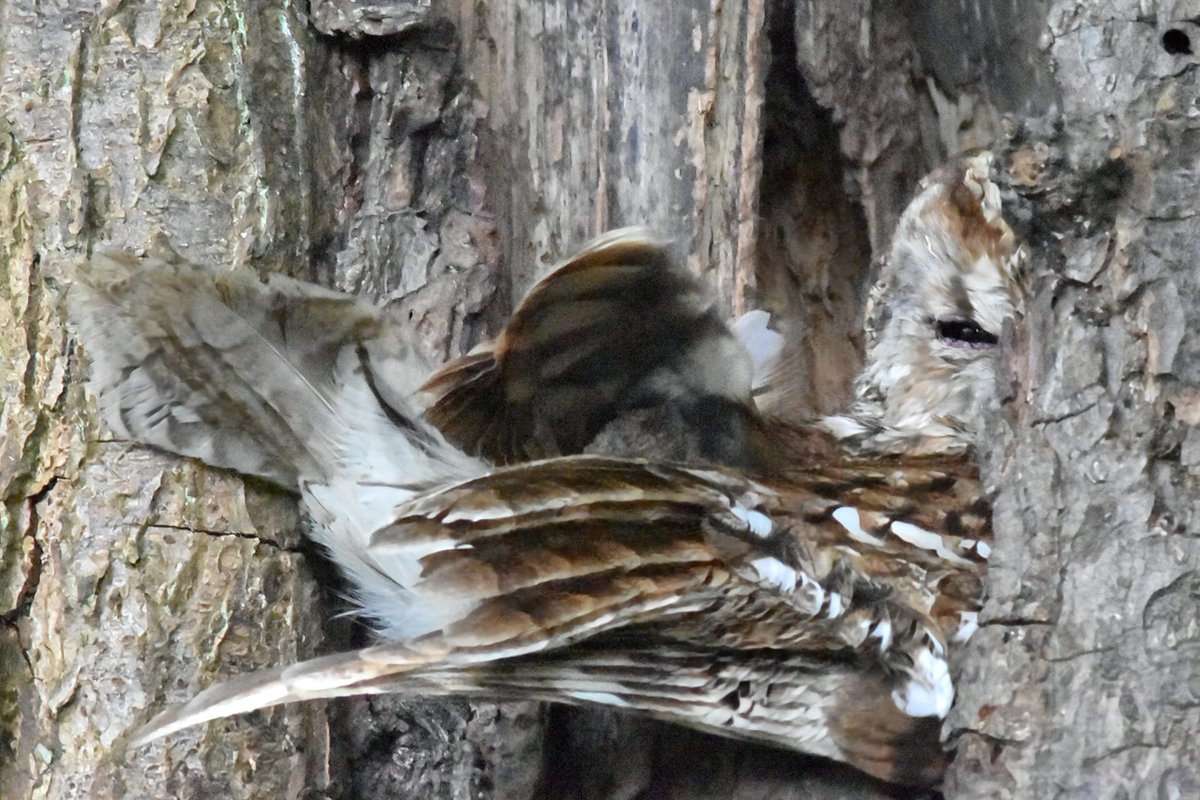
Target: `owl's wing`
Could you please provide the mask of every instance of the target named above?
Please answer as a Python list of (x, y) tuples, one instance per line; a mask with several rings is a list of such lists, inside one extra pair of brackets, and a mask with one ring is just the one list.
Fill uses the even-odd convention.
[[(828, 679), (839, 686), (877, 673), (879, 713), (918, 728), (923, 717), (943, 717), (953, 696), (940, 635), (928, 618), (896, 602), (877, 586), (833, 568), (820, 573), (803, 542), (780, 518), (779, 500), (770, 489), (724, 472), (584, 456), (518, 466), (419, 497), (398, 510), (396, 523), (375, 533), (371, 553), (401, 553), (420, 562), (422, 573), (411, 589), (416, 602), (442, 616), (438, 630), (415, 638), (249, 676), (207, 690), (185, 706), (154, 719), (138, 740), (156, 737), (202, 721), (289, 701), (365, 693), (400, 691), (434, 682), (446, 691), (466, 690), (481, 674), (506, 693), (589, 702), (606, 692), (638, 709), (636, 689), (627, 701), (597, 673), (566, 693), (522, 670), (549, 659), (560, 666), (576, 664), (573, 647), (610, 644), (614, 653), (683, 651), (725, 654), (727, 670), (713, 674), (718, 686), (726, 685), (744, 662), (779, 685), (803, 685), (780, 701), (779, 715), (797, 720), (812, 715), (814, 730), (790, 737), (774, 712), (745, 712), (729, 735), (768, 740), (785, 747), (853, 761), (847, 745), (837, 744), (836, 719), (849, 719), (864, 695), (847, 690), (844, 701), (811, 700), (827, 691), (822, 671), (788, 664), (824, 664), (840, 677)], [(713, 689), (674, 684), (675, 676), (665, 673), (666, 699), (645, 711), (697, 727), (716, 729), (699, 710), (680, 711)]]
[(421, 611), (404, 603), (406, 564), (396, 558), (380, 562), (365, 552), (370, 536), (398, 505), (426, 488), (487, 471), (487, 466), (450, 445), (417, 411), (410, 397), (429, 372), (411, 331), (387, 312), (355, 298), (281, 276), (262, 280), (247, 271), (221, 273), (192, 264), (115, 253), (95, 256), (69, 292), (73, 323), (91, 359), (91, 383), (116, 434), (213, 465), (264, 478), (302, 495), (302, 503), (313, 524), (308, 533), (351, 580), (352, 591), (366, 615), (379, 620), (417, 620)]
[(475, 664), (437, 662), (425, 653), (410, 651), (411, 671), (398, 671), (396, 662), (404, 657), (400, 648), (362, 650), (243, 676), (210, 688), (177, 712), (158, 718), (133, 741), (134, 746), (200, 722), (284, 702), (327, 697), (392, 693), (419, 697), (466, 696), (604, 706), (629, 711), (726, 737), (758, 742), (844, 762), (888, 783), (926, 786), (939, 780), (946, 759), (940, 743), (941, 720), (936, 717), (910, 717), (893, 704), (894, 680), (884, 672), (850, 660), (771, 650), (751, 652), (697, 647), (680, 642), (633, 640), (600, 636), (593, 641), (540, 654)]
[(220, 272), (186, 262), (111, 252), (97, 254), (82, 268), (69, 294), (72, 321), (91, 359), (91, 382), (111, 427), (120, 435), (216, 466), (263, 478), (296, 492), (302, 483), (349, 475), (402, 484), (458, 478), (484, 469), (446, 444), (436, 430), (421, 420), (409, 400), (430, 370), (411, 331), (380, 308), (360, 299), (276, 274), (264, 280), (247, 270)]
[(893, 704), (894, 680), (880, 669), (830, 656), (765, 650), (749, 652), (695, 646), (673, 641), (646, 643), (616, 634), (559, 651), (466, 669), (425, 668), (394, 683), (392, 690), (420, 696), (463, 695), (580, 704), (595, 704), (627, 710), (725, 737), (760, 742), (848, 763), (875, 777), (900, 785), (929, 785), (939, 780), (946, 760), (940, 741), (941, 720), (936, 717), (910, 717)]
[(769, 362), (777, 342), (764, 323), (747, 326), (751, 354), (727, 324), (710, 290), (671, 257), (666, 245), (639, 228), (627, 228), (606, 234), (563, 263), (530, 291), (495, 340), (442, 367), (424, 386), (430, 402), (425, 414), (448, 438), (468, 452), (504, 464), (583, 452), (600, 437), (603, 452), (742, 466), (757, 465), (756, 417), (750, 395), (755, 363)]

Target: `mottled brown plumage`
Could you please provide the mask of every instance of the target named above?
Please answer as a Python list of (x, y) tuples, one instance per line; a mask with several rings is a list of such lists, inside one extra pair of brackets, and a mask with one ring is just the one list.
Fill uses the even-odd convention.
[[(743, 346), (729, 329), (711, 291), (670, 256), (669, 247), (635, 228), (605, 234), (562, 264), (528, 293), (497, 338), (440, 368), (424, 385), (425, 418), (461, 449), (500, 465), (583, 452), (599, 438), (622, 437), (621, 455), (757, 468), (760, 455), (752, 436), (756, 418), (751, 400), (752, 371)], [(644, 436), (655, 424), (687, 431), (684, 435)]]
[[(928, 781), (942, 758), (931, 716), (903, 714), (894, 694), (906, 684), (936, 696), (950, 685), (922, 673), (922, 652), (945, 647), (943, 631), (957, 628), (959, 619), (932, 612), (941, 581), (966, 576), (977, 589), (982, 559), (958, 538), (945, 541), (961, 562), (950, 563), (890, 533), (889, 521), (934, 522), (956, 503), (974, 475), (925, 463), (866, 464), (856, 459), (778, 479), (754, 481), (733, 472), (580, 455), (515, 466), (413, 499), (397, 509), (395, 521), (374, 534), (371, 552), (418, 556), (421, 565), (420, 602), (456, 608), (453, 620), (420, 637), (314, 663), (314, 669), (221, 685), (151, 723), (153, 736), (231, 712), (241, 703), (258, 706), (286, 699), (388, 691), (481, 693), (627, 706), (703, 729), (837, 758), (890, 781)], [(852, 541), (832, 515), (841, 501), (856, 503), (866, 529), (880, 544)], [(683, 655), (706, 667), (679, 681)], [(914, 491), (924, 503), (900, 502), (886, 487)], [(878, 748), (908, 754), (903, 764), (881, 757)], [(854, 732), (869, 707), (875, 711), (873, 726)], [(864, 756), (863, 741), (888, 733)], [(860, 468), (866, 481), (849, 479)], [(654, 685), (656, 701), (643, 696)], [(730, 692), (744, 692), (742, 705)]]
[[(968, 454), (989, 390), (996, 333), (1020, 302), (1020, 253), (1002, 217), (985, 156), (931, 179), (902, 219), (874, 299), (872, 350), (847, 413), (808, 423), (763, 418), (752, 405), (752, 362), (699, 283), (672, 261), (664, 247), (637, 230), (611, 233), (572, 258), (534, 289), (497, 340), (446, 366), (417, 391), (419, 364), (380, 344), (406, 341), (387, 313), (303, 284), (165, 271), (111, 258), (73, 295), (74, 316), (94, 359), (93, 379), (117, 428), (145, 442), (271, 479), (299, 492), (317, 538), (352, 579), (364, 610), (381, 629), (378, 646), (233, 679), (154, 719), (138, 736), (142, 741), (217, 717), (293, 700), (375, 692), (460, 693), (606, 704), (707, 730), (845, 761), (888, 781), (929, 784), (941, 774), (940, 722), (953, 698), (946, 648), (973, 630), (991, 538), (989, 512)], [(761, 371), (770, 369), (771, 346), (747, 340)], [(346, 316), (330, 322), (316, 312), (343, 302)]]

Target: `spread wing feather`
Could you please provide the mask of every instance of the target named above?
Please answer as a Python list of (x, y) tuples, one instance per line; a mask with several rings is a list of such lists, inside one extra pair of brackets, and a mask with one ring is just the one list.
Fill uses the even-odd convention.
[(371, 557), (365, 551), (371, 532), (390, 518), (394, 507), (430, 486), (484, 472), (487, 466), (451, 447), (437, 431), (420, 418), (410, 399), (428, 369), (406, 327), (382, 310), (351, 297), (276, 275), (265, 282), (246, 272), (220, 273), (191, 264), (116, 253), (95, 256), (70, 291), (72, 319), (92, 359), (91, 383), (112, 427), (121, 435), (220, 467), (267, 479), (302, 495), (303, 506), (313, 522), (311, 535), (350, 578), (360, 607), (386, 631), (417, 632), (431, 628), (423, 610), (409, 603), (406, 585), (414, 566), (400, 557)]
[(849, 660), (769, 650), (731, 652), (642, 637), (632, 641), (601, 636), (592, 641), (546, 653), (516, 654), (502, 661), (485, 660), (478, 654), (449, 654), (431, 642), (422, 647), (381, 646), (246, 675), (209, 688), (184, 705), (162, 713), (135, 734), (130, 743), (136, 746), (195, 724), (284, 702), (354, 695), (393, 693), (423, 696), (470, 695), (507, 699), (606, 705), (729, 737), (760, 742), (847, 762), (879, 778), (900, 784), (929, 784), (939, 779), (944, 761), (937, 721), (904, 715), (890, 702), (891, 683), (887, 676)]
[[(504, 464), (583, 452), (601, 436), (623, 455), (652, 454), (658, 458), (755, 466), (758, 460), (754, 410), (750, 396), (754, 368), (750, 354), (727, 324), (709, 289), (672, 259), (666, 245), (639, 228), (628, 228), (608, 233), (562, 264), (528, 294), (495, 340), (444, 366), (424, 384), (428, 399), (427, 418), (464, 450)], [(650, 436), (647, 427), (663, 427), (664, 420), (681, 430), (664, 452), (663, 437)], [(756, 350), (770, 349), (770, 340)]]
[(276, 274), (265, 281), (246, 271), (220, 273), (192, 264), (116, 252), (95, 255), (70, 291), (71, 317), (92, 358), (92, 380), (110, 425), (121, 435), (217, 466), (270, 480), (294, 491), (305, 482), (323, 482), (338, 474), (404, 483), (453, 478), (481, 470), (446, 444), (434, 429), (418, 419), (410, 398), (430, 369), (405, 326), (368, 302)]
[[(768, 487), (726, 472), (581, 455), (509, 468), (418, 497), (398, 508), (395, 523), (376, 532), (369, 553), (378, 559), (398, 553), (415, 560), (421, 570), (410, 586), (415, 604), (439, 614), (439, 628), (415, 638), (243, 678), (205, 692), (183, 708), (159, 716), (139, 737), (140, 741), (219, 716), (299, 699), (434, 687), (438, 692), (502, 690), (504, 694), (585, 702), (625, 702), (657, 717), (827, 755), (828, 738), (813, 733), (813, 745), (789, 726), (803, 718), (832, 732), (838, 712), (818, 710), (833, 702), (816, 698), (833, 686), (879, 671), (876, 697), (910, 726), (945, 711), (911, 699), (949, 690), (948, 680), (920, 659), (945, 652), (931, 623), (876, 588), (836, 568), (819, 572), (807, 547), (787, 526), (765, 527), (783, 513), (778, 495)], [(787, 690), (789, 698), (772, 707), (768, 692), (731, 715), (729, 689), (752, 673)], [(649, 686), (647, 663), (679, 669), (659, 676), (689, 674), (670, 654), (690, 653), (692, 676), (677, 686)], [(697, 673), (698, 654), (706, 654), (711, 670)]]

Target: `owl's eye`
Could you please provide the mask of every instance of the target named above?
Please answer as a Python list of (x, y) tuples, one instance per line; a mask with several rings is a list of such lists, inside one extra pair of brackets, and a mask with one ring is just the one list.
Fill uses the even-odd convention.
[(972, 320), (954, 317), (940, 319), (936, 322), (935, 327), (937, 338), (944, 343), (952, 347), (977, 349), (995, 345), (998, 341), (997, 336), (987, 331)]

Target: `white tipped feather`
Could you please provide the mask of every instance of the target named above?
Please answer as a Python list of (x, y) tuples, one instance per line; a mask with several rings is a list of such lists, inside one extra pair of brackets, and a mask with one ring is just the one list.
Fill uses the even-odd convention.
[(893, 701), (900, 710), (912, 717), (933, 717), (944, 718), (949, 711), (954, 699), (955, 693), (948, 666), (944, 657), (937, 655), (929, 649), (920, 649), (917, 654), (908, 680), (893, 692)]

